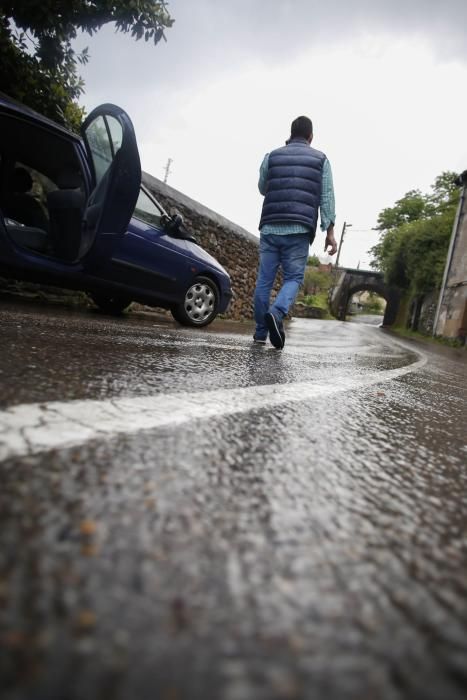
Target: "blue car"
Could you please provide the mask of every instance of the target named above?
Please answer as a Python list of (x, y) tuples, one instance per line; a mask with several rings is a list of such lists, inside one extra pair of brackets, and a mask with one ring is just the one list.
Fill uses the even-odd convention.
[(211, 323), (218, 313), (226, 312), (232, 293), (229, 275), (218, 262), (198, 245), (193, 237), (184, 227), (180, 215), (168, 215), (150, 192), (141, 184), (141, 166), (134, 129), (129, 117), (121, 108), (107, 103), (93, 110), (83, 124), (81, 138), (28, 108), (0, 95), (0, 274), (18, 279), (45, 283), (87, 292), (101, 309), (110, 313), (120, 313), (133, 301), (169, 309), (176, 320), (183, 325), (199, 327)]

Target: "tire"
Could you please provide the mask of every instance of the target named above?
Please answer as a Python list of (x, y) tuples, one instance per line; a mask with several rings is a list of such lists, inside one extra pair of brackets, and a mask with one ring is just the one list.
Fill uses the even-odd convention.
[(171, 308), (171, 312), (174, 319), (182, 325), (196, 327), (201, 327), (210, 324), (216, 316), (219, 303), (219, 293), (216, 284), (208, 277), (198, 276), (190, 285), (185, 293), (183, 302)]
[(98, 293), (92, 293), (90, 296), (99, 309), (105, 313), (113, 315), (121, 315), (124, 310), (131, 304), (131, 300), (127, 298), (118, 296), (110, 296)]

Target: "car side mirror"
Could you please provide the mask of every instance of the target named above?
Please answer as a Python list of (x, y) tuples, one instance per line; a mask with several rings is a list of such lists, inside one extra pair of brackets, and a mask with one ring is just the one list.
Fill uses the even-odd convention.
[(161, 218), (164, 227), (169, 233), (173, 235), (178, 233), (183, 223), (183, 219), (181, 215), (174, 209), (170, 209), (170, 213), (167, 215), (164, 214)]
[(175, 208), (171, 208), (170, 211), (170, 225), (171, 229), (176, 231), (180, 230), (180, 229), (183, 224), (183, 218), (181, 214)]
[(177, 214), (171, 217), (171, 222), (172, 228), (176, 230), (180, 230), (180, 229), (183, 224), (183, 219), (181, 215)]
[(197, 243), (197, 241), (193, 234), (188, 231), (184, 225), (184, 221), (182, 216), (175, 208), (171, 208), (169, 215), (162, 217), (162, 222), (165, 228), (170, 235), (176, 238), (187, 240)]

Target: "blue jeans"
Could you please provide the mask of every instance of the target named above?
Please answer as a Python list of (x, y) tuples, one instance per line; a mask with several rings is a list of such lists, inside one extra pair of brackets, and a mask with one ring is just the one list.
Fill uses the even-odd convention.
[[(294, 302), (300, 285), (303, 281), (305, 269), (309, 253), (310, 239), (310, 234), (292, 234), (288, 235), (266, 234), (261, 234), (260, 241), (260, 259), (254, 299), (254, 310), (256, 325), (255, 336), (260, 339), (265, 339), (269, 333), (264, 323), (264, 314), (269, 311), (280, 321), (287, 315), (289, 308)], [(274, 302), (270, 307), (270, 296), (279, 267), (282, 266), (283, 278), (283, 284)]]

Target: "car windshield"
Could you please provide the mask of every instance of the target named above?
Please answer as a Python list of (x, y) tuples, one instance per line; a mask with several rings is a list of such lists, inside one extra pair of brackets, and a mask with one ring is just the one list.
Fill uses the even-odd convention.
[(149, 197), (143, 189), (140, 189), (139, 195), (134, 212), (133, 216), (138, 219), (150, 225), (158, 228), (162, 227), (161, 219), (164, 214), (163, 210)]

